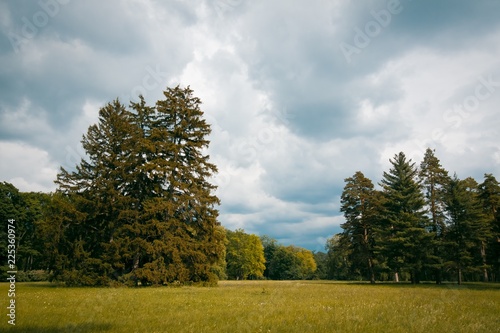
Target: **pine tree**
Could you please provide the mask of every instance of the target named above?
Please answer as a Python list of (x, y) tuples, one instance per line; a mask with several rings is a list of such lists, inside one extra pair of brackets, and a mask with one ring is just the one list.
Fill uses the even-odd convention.
[(463, 280), (463, 271), (473, 271), (482, 266), (481, 261), (476, 259), (479, 256), (481, 244), (485, 237), (485, 233), (484, 226), (485, 218), (479, 197), (477, 191), (477, 183), (473, 178), (468, 178), (461, 180), (455, 175), (448, 186), (447, 197), (448, 230), (446, 238), (449, 249), (450, 260), (457, 273), (457, 280), (460, 285)]
[(428, 211), (433, 233), (435, 238), (433, 244), (433, 265), (435, 272), (436, 283), (440, 284), (442, 279), (442, 269), (444, 264), (443, 253), (443, 241), (446, 230), (445, 219), (445, 190), (450, 178), (447, 171), (442, 167), (438, 158), (434, 155), (434, 151), (429, 148), (426, 151), (424, 158), (420, 166), (419, 176), (424, 189), (427, 211)]
[(432, 234), (428, 232), (429, 222), (425, 215), (425, 201), (421, 189), (421, 185), (417, 179), (418, 173), (414, 163), (407, 161), (404, 153), (400, 152), (391, 161), (392, 167), (388, 173), (384, 172), (383, 178), (380, 184), (383, 188), (384, 208), (380, 232), (381, 236), (381, 243), (378, 247), (380, 252), (388, 258), (389, 267), (394, 271), (396, 280), (398, 280), (398, 271), (409, 271), (412, 283), (419, 283), (421, 272), (427, 264), (430, 256), (429, 245), (432, 240)]
[(484, 174), (484, 181), (478, 185), (478, 195), (483, 207), (483, 211), (485, 218), (483, 228), (485, 236), (481, 243), (481, 256), (483, 264), (483, 279), (485, 282), (489, 280), (488, 275), (488, 270), (491, 266), (495, 271), (498, 267), (500, 262), (500, 256), (498, 256), (500, 242), (496, 241), (500, 237), (498, 224), (498, 220), (500, 207), (500, 184), (492, 174)]
[(374, 229), (379, 217), (379, 209), (380, 199), (377, 191), (374, 190), (374, 186), (370, 179), (366, 178), (361, 171), (357, 171), (353, 177), (345, 179), (346, 184), (341, 196), (341, 206), (340, 211), (343, 212), (346, 221), (342, 226), (344, 235), (349, 241), (352, 256), (351, 261), (360, 263), (368, 273), (368, 278), (371, 283), (375, 283)]

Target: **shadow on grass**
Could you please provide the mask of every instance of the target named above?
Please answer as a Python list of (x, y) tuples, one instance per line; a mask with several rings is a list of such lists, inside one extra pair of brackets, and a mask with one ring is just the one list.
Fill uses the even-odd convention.
[(441, 288), (452, 289), (485, 290), (496, 290), (500, 291), (500, 283), (490, 282), (491, 283), (477, 282), (466, 282), (459, 286), (456, 282), (445, 282), (441, 284), (437, 284), (434, 282), (422, 282), (418, 284), (412, 284), (409, 282), (386, 282), (388, 281), (380, 282), (376, 282), (374, 285), (367, 281), (354, 281), (322, 280), (324, 281), (319, 280), (313, 281), (312, 280), (310, 284), (340, 285), (338, 284), (351, 285), (357, 285), (379, 287), (402, 288)]
[(464, 283), (460, 285), (456, 283), (450, 282), (446, 282), (441, 284), (437, 284), (432, 282), (425, 282), (417, 284), (414, 284), (402, 282), (398, 283), (390, 282), (380, 282), (375, 284), (363, 283), (355, 283), (359, 285), (363, 284), (366, 285), (379, 286), (383, 286), (397, 288), (428, 288), (445, 289), (468, 290), (496, 290), (500, 291), (500, 283)]
[(9, 332), (38, 333), (84, 333), (103, 332), (110, 331), (113, 325), (109, 324), (81, 323), (83, 324), (76, 324), (68, 325), (65, 327), (60, 328), (58, 327), (50, 327), (24, 326), (22, 325), (12, 326), (6, 331)]

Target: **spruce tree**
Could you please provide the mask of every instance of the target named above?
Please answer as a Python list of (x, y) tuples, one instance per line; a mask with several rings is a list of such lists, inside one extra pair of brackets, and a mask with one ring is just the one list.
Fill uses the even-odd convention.
[(496, 281), (500, 281), (500, 184), (492, 174), (485, 174), (483, 183), (479, 184), (480, 197), (486, 217), (490, 224), (491, 230), (491, 235), (488, 247), (488, 261), (492, 267), (493, 271), (493, 276), (491, 280)]
[(398, 280), (398, 272), (405, 271), (410, 273), (412, 283), (419, 283), (421, 271), (426, 267), (430, 255), (429, 248), (433, 235), (428, 231), (429, 223), (424, 210), (425, 202), (421, 186), (418, 180), (418, 172), (414, 163), (407, 159), (402, 151), (391, 160), (392, 167), (388, 173), (384, 172), (382, 180), (380, 184), (383, 188), (384, 204), (383, 215), (380, 232), (381, 236), (381, 243), (378, 247), (379, 251), (387, 257), (389, 267), (394, 271), (396, 280)]
[(177, 86), (164, 91), (165, 99), (157, 102), (155, 106), (147, 106), (143, 98), (137, 103), (131, 103), (131, 111), (117, 101), (110, 103), (100, 110), (99, 124), (91, 126), (82, 141), (87, 157), (81, 161), (73, 173), (62, 169), (58, 177), (59, 191), (73, 200), (78, 211), (84, 214), (83, 221), (72, 224), (70, 229), (79, 248), (69, 251), (70, 265), (65, 265), (83, 276), (76, 284), (105, 284), (112, 280), (146, 285), (179, 282), (216, 282), (219, 262), (224, 253), (224, 232), (217, 221), (219, 200), (213, 193), (216, 187), (208, 181), (217, 170), (204, 153), (209, 144), (210, 127), (203, 118), (203, 113), (200, 108), (201, 102), (189, 87), (183, 89)]
[(420, 166), (419, 176), (423, 186), (426, 202), (426, 206), (432, 229), (434, 236), (432, 265), (434, 269), (436, 283), (440, 284), (442, 279), (442, 271), (444, 263), (443, 243), (446, 230), (445, 217), (445, 190), (450, 178), (447, 171), (442, 167), (438, 158), (434, 155), (434, 151), (429, 148), (427, 148), (424, 158)]

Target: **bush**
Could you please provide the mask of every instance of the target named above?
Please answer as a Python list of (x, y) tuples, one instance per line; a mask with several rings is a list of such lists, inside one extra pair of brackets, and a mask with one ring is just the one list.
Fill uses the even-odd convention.
[(43, 270), (32, 270), (30, 271), (18, 271), (16, 275), (16, 281), (21, 282), (31, 282), (48, 281), (49, 279), (49, 274), (47, 271)]

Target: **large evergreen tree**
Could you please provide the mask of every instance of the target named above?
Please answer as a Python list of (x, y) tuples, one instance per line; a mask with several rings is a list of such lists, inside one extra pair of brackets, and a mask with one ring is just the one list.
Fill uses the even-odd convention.
[[(200, 106), (201, 102), (189, 87), (183, 89), (177, 86), (164, 91), (165, 99), (158, 101), (154, 107), (147, 106), (143, 98), (137, 103), (132, 103), (130, 111), (118, 101), (107, 104), (99, 113), (99, 124), (91, 126), (82, 142), (88, 158), (81, 161), (73, 173), (62, 169), (58, 177), (59, 191), (70, 197), (84, 217), (82, 222), (72, 225), (83, 256), (75, 261), (74, 251), (69, 253), (72, 269), (84, 276), (78, 283), (82, 284), (107, 283), (110, 279), (129, 280), (146, 284), (161, 284), (173, 282), (202, 281), (212, 282), (216, 280), (214, 269), (224, 252), (224, 233), (217, 222), (219, 200), (213, 193), (215, 187), (208, 180), (217, 170), (204, 152), (209, 143), (210, 126), (205, 122)], [(62, 279), (67, 274), (67, 270), (63, 270)]]
[[(487, 225), (489, 229), (488, 232), (489, 239), (487, 243), (483, 244), (482, 252), (488, 255), (483, 257), (483, 259), (487, 257), (488, 264), (492, 267), (493, 275), (490, 279), (496, 281), (500, 278), (500, 184), (492, 174), (484, 174), (484, 181), (479, 186), (479, 197), (482, 203)], [(487, 279), (483, 272), (483, 278)], [(487, 244), (487, 248), (483, 246)]]
[(434, 268), (436, 283), (441, 283), (442, 277), (442, 271), (444, 263), (443, 253), (444, 249), (443, 247), (444, 237), (446, 231), (445, 214), (445, 194), (447, 185), (450, 180), (448, 173), (441, 165), (439, 160), (435, 155), (433, 150), (427, 148), (425, 155), (420, 167), (419, 177), (423, 186), (426, 202), (426, 206), (431, 224), (433, 235), (434, 233), (433, 252), (434, 256), (431, 264)]
[(455, 175), (448, 186), (447, 197), (448, 230), (446, 237), (450, 262), (457, 273), (457, 280), (460, 285), (463, 280), (463, 273), (467, 271), (472, 272), (482, 267), (482, 262), (480, 258), (480, 251), (481, 245), (485, 238), (485, 228), (484, 230), (485, 217), (477, 191), (477, 182), (471, 177), (461, 180)]
[(410, 273), (412, 283), (418, 283), (420, 279), (420, 274), (431, 255), (429, 248), (433, 235), (428, 231), (429, 223), (424, 210), (425, 202), (421, 186), (418, 180), (418, 172), (414, 163), (407, 159), (402, 151), (391, 160), (392, 167), (388, 173), (384, 172), (382, 180), (380, 184), (383, 188), (384, 204), (383, 216), (380, 230), (381, 240), (378, 250), (388, 258), (388, 265), (394, 271), (396, 280), (398, 280), (398, 272), (405, 271)]
[(346, 184), (341, 196), (341, 212), (343, 212), (346, 222), (342, 225), (344, 237), (348, 238), (351, 249), (352, 262), (359, 262), (366, 268), (365, 270), (371, 283), (375, 283), (375, 264), (374, 245), (375, 239), (374, 234), (375, 226), (378, 220), (380, 211), (379, 209), (380, 199), (377, 191), (375, 191), (372, 181), (364, 176), (362, 172), (358, 171), (351, 177), (345, 179)]

